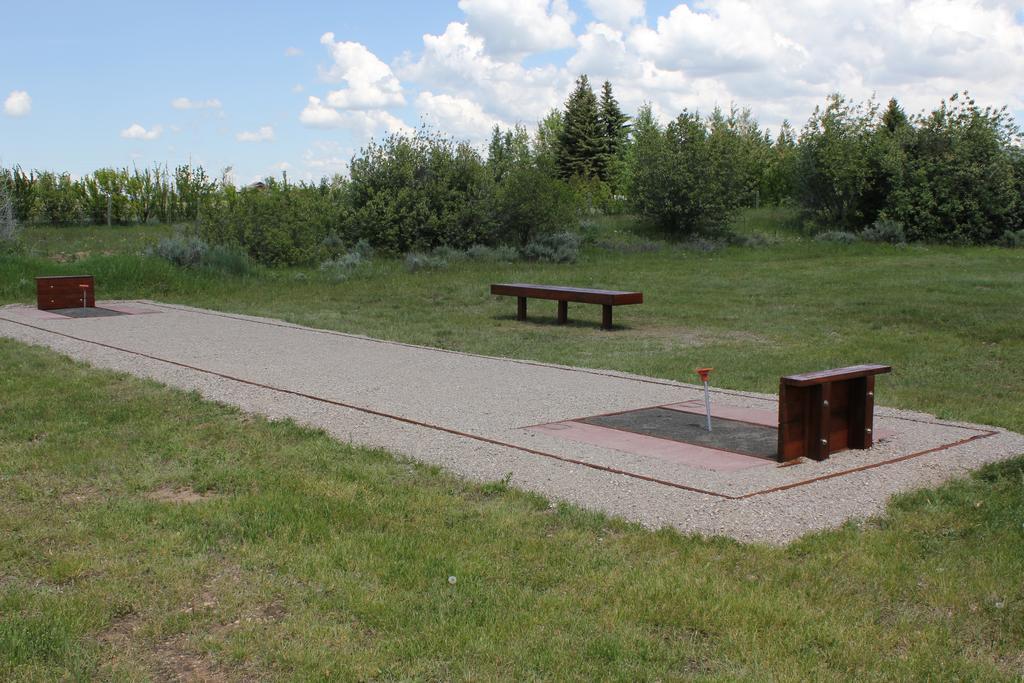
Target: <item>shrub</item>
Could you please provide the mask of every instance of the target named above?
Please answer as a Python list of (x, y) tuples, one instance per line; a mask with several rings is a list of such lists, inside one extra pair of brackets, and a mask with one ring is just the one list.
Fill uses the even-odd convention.
[(895, 221), (884, 219), (878, 219), (870, 226), (861, 232), (860, 237), (863, 240), (869, 242), (877, 242), (893, 244), (906, 244), (906, 238), (902, 223)]
[(466, 252), (447, 246), (440, 246), (431, 251), (431, 255), (447, 263), (461, 261), (467, 258)]
[(1020, 248), (1024, 247), (1024, 229), (1014, 231), (1006, 231), (1003, 235), (999, 242), (1001, 246), (1016, 248)]
[(448, 261), (438, 255), (419, 252), (411, 252), (405, 255), (404, 264), (405, 269), (409, 272), (416, 272), (421, 270), (436, 269), (444, 268), (448, 266)]
[(334, 282), (342, 282), (354, 274), (360, 267), (369, 262), (373, 254), (373, 250), (366, 241), (361, 240), (350, 250), (337, 258), (325, 261), (320, 266), (320, 271)]
[(541, 236), (528, 243), (522, 250), (523, 258), (529, 260), (556, 263), (572, 263), (576, 261), (579, 255), (581, 240), (579, 235), (569, 232), (560, 232)]
[(519, 259), (519, 253), (514, 247), (506, 246), (490, 247), (480, 244), (471, 246), (465, 253), (466, 257), (471, 260), (477, 261), (494, 262), (513, 262)]
[(163, 238), (153, 247), (147, 253), (170, 262), (181, 267), (194, 267), (200, 265), (209, 248), (206, 242), (198, 238), (177, 236), (177, 237)]
[(376, 248), (393, 253), (428, 250), (442, 245), (463, 248), (492, 237), (494, 229), (491, 207), (493, 182), (478, 153), (468, 145), (421, 131), (413, 135), (393, 134), (380, 143), (372, 142), (353, 159), (347, 193), (352, 212), (346, 221), (348, 235), (366, 240)]
[(634, 125), (634, 143), (631, 155), (629, 175), (633, 200), (638, 211), (668, 232), (685, 235), (722, 225), (740, 205), (746, 196), (749, 179), (746, 172), (745, 152), (736, 135), (728, 130), (728, 124), (715, 119), (708, 123), (699, 114), (685, 111), (663, 129), (655, 121), (649, 107), (641, 108)]
[(236, 276), (248, 275), (252, 270), (252, 261), (244, 251), (238, 248), (221, 245), (215, 245), (207, 249), (200, 258), (201, 267)]
[(834, 230), (822, 232), (815, 236), (816, 241), (837, 243), (840, 244), (852, 244), (860, 241), (860, 237), (854, 233), (846, 231), (838, 231)]
[(198, 228), (200, 236), (211, 244), (219, 244), (244, 248), (255, 261), (270, 265), (294, 265), (313, 262), (323, 253), (323, 244), (332, 227), (336, 227), (343, 208), (335, 199), (330, 186), (281, 185), (268, 179), (264, 189), (249, 189), (235, 191), (230, 187), (206, 209)]
[(15, 217), (13, 198), (4, 183), (0, 181), (0, 242), (9, 247), (9, 245), (16, 242), (20, 234), (20, 227)]

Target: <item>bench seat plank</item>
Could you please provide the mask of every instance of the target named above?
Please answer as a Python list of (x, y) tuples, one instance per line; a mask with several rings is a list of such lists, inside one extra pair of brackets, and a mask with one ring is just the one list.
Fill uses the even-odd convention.
[(612, 305), (638, 304), (643, 303), (643, 292), (636, 292), (570, 287), (516, 283), (491, 284), (491, 294), (573, 302)]
[(782, 377), (782, 381), (789, 386), (808, 386), (839, 381), (891, 372), (892, 368), (887, 365), (866, 364), (834, 369), (799, 374)]

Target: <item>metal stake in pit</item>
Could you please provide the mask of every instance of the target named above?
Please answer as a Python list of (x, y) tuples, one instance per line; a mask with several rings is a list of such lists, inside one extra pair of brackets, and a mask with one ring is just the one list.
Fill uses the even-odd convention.
[(87, 297), (89, 288), (89, 284), (80, 284), (79, 286), (82, 292), (82, 307), (85, 308), (88, 306), (87, 301), (88, 301)]
[(703, 384), (704, 390), (705, 405), (706, 413), (706, 431), (712, 432), (710, 396), (709, 389), (709, 374), (715, 368), (698, 368), (694, 370), (699, 376)]

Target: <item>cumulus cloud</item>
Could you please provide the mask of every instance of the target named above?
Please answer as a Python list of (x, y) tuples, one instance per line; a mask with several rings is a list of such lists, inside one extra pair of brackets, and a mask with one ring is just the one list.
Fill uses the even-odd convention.
[(310, 95), (306, 106), (300, 114), (300, 122), (309, 127), (325, 129), (337, 128), (350, 130), (357, 138), (366, 139), (388, 133), (403, 132), (410, 133), (414, 130), (399, 118), (384, 110), (339, 110), (325, 105), (321, 99)]
[(263, 126), (255, 131), (243, 131), (236, 134), (236, 139), (240, 142), (266, 142), (274, 140), (274, 131), (272, 126)]
[(423, 119), (435, 129), (475, 143), (482, 142), (488, 138), (495, 125), (508, 128), (508, 124), (486, 113), (478, 103), (469, 99), (443, 94), (435, 94), (429, 91), (419, 93), (415, 104)]
[(576, 20), (575, 14), (571, 11), (566, 0), (459, 0), (459, 8), (467, 15), (467, 22), (472, 32), (485, 40), (489, 53), (499, 58), (520, 57), (534, 53), (571, 47), (575, 44), (575, 35), (572, 26)]
[(484, 39), (472, 34), (467, 23), (451, 22), (441, 36), (428, 34), (423, 37), (423, 53), (417, 61), (407, 56), (399, 67), (401, 77), (414, 81), (420, 86), (474, 101), (503, 119), (514, 122), (534, 123), (553, 107), (561, 103), (574, 79), (565, 69), (550, 65), (527, 68), (517, 62), (497, 59), (486, 50)]
[(6, 115), (14, 117), (22, 117), (28, 115), (31, 110), (31, 97), (26, 91), (20, 90), (13, 90), (7, 97), (4, 102), (4, 111)]
[[(339, 41), (329, 32), (320, 40), (332, 56), (330, 65), (319, 71), (324, 80), (345, 85), (309, 98), (299, 120), (309, 127), (347, 129), (353, 134), (408, 129), (391, 110), (411, 100), (417, 113), (439, 130), (476, 141), (484, 137), (495, 123), (532, 125), (552, 108), (563, 105), (579, 73), (587, 73), (595, 88), (609, 79), (624, 110), (631, 114), (646, 101), (663, 121), (685, 109), (707, 111), (716, 106), (749, 106), (761, 123), (776, 129), (784, 118), (799, 126), (830, 92), (840, 91), (855, 99), (898, 97), (909, 112), (934, 107), (943, 97), (967, 87), (981, 104), (1007, 104), (1020, 117), (1024, 110), (1024, 28), (1011, 3), (1003, 0), (806, 0), (769, 4), (748, 0), (698, 0), (672, 7), (661, 16), (653, 16), (643, 0), (571, 0), (577, 8), (585, 2), (595, 20), (579, 28), (567, 0), (459, 0), (465, 18), (450, 23), (440, 32), (427, 34), (392, 64), (386, 64), (361, 43)], [(546, 59), (538, 53), (566, 47), (572, 50)]]
[(154, 140), (160, 137), (163, 129), (161, 125), (156, 125), (148, 130), (138, 123), (135, 123), (120, 132), (120, 137), (127, 139), (144, 140)]
[(594, 16), (600, 22), (621, 29), (628, 27), (630, 23), (645, 16), (645, 5), (644, 0), (587, 0), (587, 4)]
[(293, 57), (297, 57), (302, 55), (302, 50), (296, 47), (288, 47), (284, 52), (284, 56), (289, 58)]
[(212, 98), (204, 100), (195, 100), (185, 97), (178, 97), (171, 101), (171, 107), (179, 110), (202, 109), (221, 109), (222, 103), (216, 98)]
[[(940, 98), (967, 87), (982, 101), (1009, 105), (1017, 111), (1024, 109), (1019, 83), (1024, 79), (1024, 26), (1014, 18), (1013, 6), (1005, 2), (979, 2), (975, 0), (866, 0), (855, 4), (838, 0), (800, 0), (772, 6), (746, 0), (709, 0), (689, 6), (679, 5), (652, 26), (636, 26), (626, 38), (630, 53), (641, 63), (647, 76), (635, 84), (646, 89), (654, 101), (674, 105), (688, 100), (704, 108), (733, 101), (751, 107), (760, 119), (777, 123), (785, 118), (801, 122), (829, 92), (840, 91), (857, 99), (896, 96), (911, 110), (934, 107)], [(676, 85), (660, 92), (650, 87), (652, 78), (672, 80)]]
[(344, 41), (335, 42), (333, 33), (327, 32), (321, 38), (321, 44), (327, 47), (334, 63), (329, 68), (321, 71), (321, 77), (328, 82), (346, 82), (347, 88), (327, 93), (327, 101), (330, 106), (340, 109), (373, 109), (406, 104), (401, 85), (389, 66), (383, 62), (372, 52), (360, 43)]

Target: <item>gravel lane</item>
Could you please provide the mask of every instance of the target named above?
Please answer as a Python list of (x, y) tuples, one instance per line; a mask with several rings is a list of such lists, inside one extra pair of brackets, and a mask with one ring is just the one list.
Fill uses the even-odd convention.
[[(43, 346), (95, 365), (146, 377), (273, 418), (288, 417), (321, 428), (340, 439), (387, 450), (423, 462), (436, 464), (475, 481), (509, 478), (515, 486), (627, 518), (653, 528), (667, 525), (705, 535), (725, 535), (744, 541), (784, 543), (811, 531), (880, 513), (893, 493), (934, 485), (985, 464), (1024, 453), (1024, 436), (978, 425), (945, 422), (917, 413), (878, 407), (875, 423), (893, 434), (868, 451), (847, 451), (821, 463), (809, 462), (791, 467), (760, 467), (734, 472), (713, 471), (564, 439), (524, 428), (533, 425), (691, 400), (703, 395), (696, 386), (602, 370), (595, 371), (439, 350), (302, 327), (279, 321), (150, 302), (113, 304), (136, 315), (75, 319), (51, 317), (20, 304), (0, 308), (0, 334)], [(774, 396), (717, 390), (715, 403), (738, 407), (773, 408)], [(943, 449), (891, 464), (881, 463), (931, 449)], [(770, 488), (796, 486), (780, 492), (760, 493)]]

